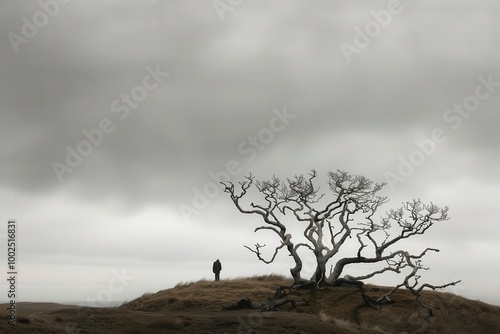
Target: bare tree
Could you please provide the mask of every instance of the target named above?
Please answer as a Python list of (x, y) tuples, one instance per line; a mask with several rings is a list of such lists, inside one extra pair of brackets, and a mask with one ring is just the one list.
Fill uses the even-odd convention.
[[(377, 184), (363, 176), (350, 174), (344, 171), (329, 172), (327, 181), (331, 195), (327, 198), (314, 183), (318, 175), (313, 169), (307, 176), (300, 175), (282, 181), (275, 177), (268, 181), (257, 181), (251, 174), (236, 187), (232, 182), (222, 183), (237, 209), (242, 213), (260, 216), (263, 222), (255, 231), (269, 231), (276, 234), (280, 240), (271, 256), (266, 259), (261, 251), (266, 245), (256, 244), (252, 247), (244, 246), (256, 254), (257, 258), (267, 264), (272, 263), (280, 251), (286, 249), (296, 264), (289, 270), (294, 281), (293, 288), (309, 287), (320, 288), (350, 284), (360, 287), (365, 304), (375, 307), (390, 300), (389, 295), (400, 287), (406, 287), (415, 295), (418, 302), (432, 314), (430, 307), (420, 301), (420, 291), (425, 288), (435, 289), (457, 284), (459, 280), (438, 287), (425, 283), (419, 286), (419, 270), (429, 269), (422, 266), (421, 260), (427, 252), (439, 252), (434, 248), (427, 248), (416, 256), (403, 249), (399, 249), (395, 246), (405, 239), (424, 234), (435, 224), (448, 219), (448, 208), (413, 200), (405, 203), (399, 209), (391, 210), (378, 220), (374, 217), (377, 210), (388, 201), (386, 197), (377, 195), (385, 184)], [(363, 280), (387, 272), (401, 273), (405, 267), (408, 271), (402, 282), (387, 294), (376, 300), (366, 295)], [(316, 261), (316, 268), (313, 276), (307, 279), (301, 277), (303, 262), (298, 249), (311, 251)], [(356, 277), (342, 274), (348, 266), (366, 264), (381, 264), (381, 269)], [(354, 238), (356, 246), (355, 256), (338, 258), (339, 250)], [(294, 243), (292, 235), (287, 229), (292, 223), (299, 224), (303, 237), (303, 242)], [(253, 190), (260, 198), (260, 203), (255, 203), (247, 200)], [(328, 273), (327, 266), (330, 261), (334, 263)]]

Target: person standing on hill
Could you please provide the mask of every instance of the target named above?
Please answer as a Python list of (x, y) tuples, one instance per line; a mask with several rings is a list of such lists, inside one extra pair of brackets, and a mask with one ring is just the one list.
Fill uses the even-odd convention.
[(213, 272), (215, 275), (215, 281), (219, 281), (220, 279), (220, 272), (222, 269), (221, 263), (220, 262), (218, 258), (213, 264)]

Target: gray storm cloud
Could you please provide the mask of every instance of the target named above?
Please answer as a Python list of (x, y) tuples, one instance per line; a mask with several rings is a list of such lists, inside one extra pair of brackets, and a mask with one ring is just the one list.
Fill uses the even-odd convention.
[[(221, 190), (200, 210), (192, 201), (215, 179), (211, 175), (226, 171), (228, 162), (235, 161), (241, 169), (232, 174), (236, 181), (251, 171), (258, 177), (289, 176), (314, 168), (323, 173), (340, 168), (384, 182), (387, 171), (397, 175), (402, 158), (408, 160), (419, 147), (415, 142), (431, 139), (433, 130), (440, 127), (446, 137), (407, 177), (388, 192), (396, 206), (401, 200), (420, 197), (450, 206), (453, 223), (436, 233), (449, 252), (439, 256), (452, 258), (457, 239), (471, 243), (472, 252), (479, 256), (477, 243), (496, 249), (492, 224), (499, 185), (498, 135), (500, 90), (498, 2), (492, 1), (400, 1), (401, 10), (384, 26), (376, 20), (381, 10), (388, 10), (388, 1), (352, 2), (344, 1), (244, 2), (222, 13), (211, 2), (171, 1), (59, 2), (57, 13), (28, 37), (24, 36), (44, 2), (6, 2), (0, 5), (0, 25), (3, 37), (0, 55), (0, 108), (1, 206), (3, 216), (17, 217), (24, 228), (27, 261), (38, 252), (74, 258), (76, 263), (79, 256), (132, 259), (135, 255), (125, 249), (131, 245), (143, 245), (138, 258), (173, 262), (175, 249), (192, 238), (204, 246), (204, 239), (197, 235), (195, 226), (202, 225), (204, 232), (235, 235), (217, 250), (233, 247), (251, 264), (256, 260), (239, 248), (242, 244), (260, 238), (252, 233), (255, 220), (241, 219)], [(474, 94), (481, 77), (492, 84), (480, 91), (491, 93), (473, 111), (460, 113), (453, 108)], [(284, 106), (295, 117), (269, 140), (269, 133), (262, 132)], [(179, 210), (180, 204), (196, 209), (190, 225), (185, 225)], [(67, 164), (68, 146), (81, 160), (74, 168)], [(147, 68), (170, 73), (156, 81)], [(72, 169), (58, 177), (54, 162)], [(357, 48), (347, 60), (342, 42)], [(186, 259), (196, 261), (197, 248), (190, 248)], [(87, 243), (101, 230), (94, 249)], [(138, 241), (134, 227), (145, 224)], [(469, 295), (488, 297), (478, 288)], [(486, 265), (477, 264), (477, 271), (489, 272)], [(460, 268), (450, 268), (451, 275), (460, 275)], [(379, 23), (379, 32), (365, 30)], [(23, 203), (34, 205), (30, 211)]]

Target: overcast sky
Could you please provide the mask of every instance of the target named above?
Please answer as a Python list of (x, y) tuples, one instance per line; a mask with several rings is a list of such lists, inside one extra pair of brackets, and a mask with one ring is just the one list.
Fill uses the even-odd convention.
[[(119, 301), (168, 288), (179, 282), (212, 278), (211, 265), (219, 257), (223, 266), (222, 278), (275, 272), (287, 275), (293, 264), (285, 252), (272, 267), (259, 262), (243, 245), (278, 242), (264, 232), (252, 233), (260, 223), (259, 218), (239, 215), (227, 195), (215, 186), (214, 178), (230, 174), (235, 183), (251, 171), (258, 179), (275, 175), (284, 178), (316, 169), (324, 183), (327, 171), (341, 169), (389, 184), (383, 191), (391, 199), (386, 208), (399, 206), (402, 201), (416, 198), (450, 207), (450, 219), (406, 245), (411, 248), (437, 247), (442, 252), (429, 255), (423, 262), (431, 268), (426, 277), (430, 283), (442, 284), (460, 278), (463, 284), (448, 291), (499, 305), (500, 288), (493, 276), (500, 274), (498, 206), (500, 195), (499, 116), (500, 96), (500, 4), (493, 0), (402, 1), (397, 5), (390, 1), (244, 1), (220, 2), (188, 0), (40, 1), (3, 1), (0, 5), (0, 173), (1, 253), (5, 262), (7, 219), (16, 218), (18, 225), (18, 301), (85, 301), (97, 298)], [(303, 276), (312, 275), (313, 263), (307, 259)]]

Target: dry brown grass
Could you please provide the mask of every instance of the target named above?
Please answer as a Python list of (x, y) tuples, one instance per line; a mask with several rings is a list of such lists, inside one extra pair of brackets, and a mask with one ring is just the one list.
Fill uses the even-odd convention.
[[(174, 288), (146, 294), (117, 308), (103, 308), (97, 309), (72, 307), (54, 304), (20, 304), (18, 315), (23, 321), (14, 329), (7, 326), (6, 321), (0, 324), (0, 333), (72, 333), (68, 329), (80, 329), (80, 333), (265, 333), (379, 333), (500, 333), (500, 307), (466, 299), (452, 294), (429, 291), (423, 294), (423, 299), (433, 307), (436, 316), (429, 317), (424, 309), (416, 304), (411, 294), (403, 290), (394, 294), (395, 303), (385, 306), (379, 311), (365, 307), (357, 289), (348, 287), (331, 288), (319, 293), (305, 291), (292, 293), (294, 298), (309, 298), (310, 302), (295, 309), (288, 305), (281, 307), (279, 311), (262, 313), (255, 310), (223, 311), (221, 307), (247, 297), (255, 304), (270, 299), (278, 286), (289, 285), (291, 281), (282, 276), (269, 275), (265, 276), (218, 281), (204, 281), (180, 283)], [(383, 287), (367, 286), (368, 293), (375, 297), (382, 295), (388, 289)], [(0, 308), (0, 317), (6, 318), (3, 304)]]
[[(280, 275), (267, 275), (263, 276), (246, 278), (227, 279), (215, 282), (203, 280), (196, 282), (179, 283), (172, 289), (163, 290), (149, 296), (143, 296), (122, 306), (125, 308), (146, 311), (178, 311), (188, 309), (194, 310), (215, 311), (219, 311), (223, 305), (229, 304), (243, 298), (251, 298), (252, 301), (262, 301), (269, 298), (270, 292), (282, 285), (289, 285), (293, 282)], [(241, 297), (235, 296), (236, 291), (240, 292)]]

